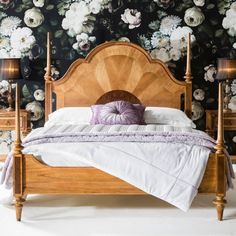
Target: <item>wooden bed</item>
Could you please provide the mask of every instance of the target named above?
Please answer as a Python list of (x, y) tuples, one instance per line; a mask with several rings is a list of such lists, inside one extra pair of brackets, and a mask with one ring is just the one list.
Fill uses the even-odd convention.
[[(185, 81), (179, 81), (175, 79), (165, 64), (158, 60), (152, 60), (148, 54), (141, 48), (135, 44), (120, 42), (110, 42), (102, 44), (92, 50), (86, 59), (79, 59), (74, 62), (63, 77), (57, 81), (53, 81), (50, 73), (51, 61), (51, 52), (50, 35), (48, 34), (47, 68), (45, 76), (45, 116), (47, 121), (48, 116), (52, 111), (52, 94), (55, 93), (56, 97), (56, 109), (71, 106), (89, 106), (94, 104), (107, 102), (121, 99), (133, 102), (140, 102), (147, 106), (163, 106), (177, 108), (181, 108), (181, 96), (184, 96), (184, 109), (188, 116), (191, 116), (192, 89), (190, 59), (190, 41), (188, 47), (188, 51)], [(24, 195), (33, 194), (105, 194), (126, 195), (147, 194), (137, 188), (118, 178), (110, 175), (98, 169), (90, 167), (51, 167), (41, 163), (32, 155), (23, 155), (20, 136), (19, 99), (19, 90), (17, 86), (16, 113), (16, 137), (14, 155), (14, 189), (16, 213), (17, 220), (20, 221), (24, 199)], [(226, 201), (224, 200), (226, 189), (226, 182), (225, 167), (226, 159), (223, 153), (223, 144), (220, 143), (217, 148), (217, 152), (210, 155), (205, 174), (199, 189), (199, 193), (211, 193), (216, 195), (214, 202), (216, 206), (219, 220), (222, 220), (224, 206)], [(218, 125), (222, 126), (221, 121)]]

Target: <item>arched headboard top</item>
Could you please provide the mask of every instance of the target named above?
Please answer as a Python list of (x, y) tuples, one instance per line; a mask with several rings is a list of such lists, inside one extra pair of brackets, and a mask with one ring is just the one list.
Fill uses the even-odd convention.
[[(187, 91), (190, 90), (186, 88), (192, 84), (175, 79), (165, 64), (159, 60), (153, 60), (146, 51), (137, 45), (125, 42), (108, 42), (98, 46), (90, 52), (88, 56), (84, 59), (79, 59), (73, 62), (63, 77), (56, 81), (52, 81), (45, 76), (46, 82), (45, 86), (46, 96), (50, 96), (53, 91), (56, 95), (57, 99), (56, 104), (56, 109), (71, 106), (90, 106), (96, 103), (97, 100), (105, 94), (112, 91), (125, 91), (132, 94), (143, 104), (147, 106), (163, 106), (177, 108), (181, 108), (180, 96), (185, 93), (185, 99), (190, 99)], [(46, 106), (48, 109), (49, 114), (51, 110), (48, 104), (51, 99), (46, 99)]]

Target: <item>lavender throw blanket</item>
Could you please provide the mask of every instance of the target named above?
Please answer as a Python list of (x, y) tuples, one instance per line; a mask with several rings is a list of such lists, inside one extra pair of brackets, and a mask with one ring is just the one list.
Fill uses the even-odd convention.
[[(181, 143), (193, 146), (194, 145), (203, 146), (213, 150), (216, 141), (202, 131), (196, 130), (189, 127), (177, 127), (162, 125), (86, 125), (61, 125), (59, 126), (51, 126), (35, 129), (23, 141), (23, 146), (26, 147), (33, 145), (38, 145), (46, 143), (65, 143), (74, 142), (72, 143), (81, 142), (153, 142), (176, 143)], [(11, 186), (11, 178), (10, 178), (12, 171), (12, 155), (10, 154), (7, 159), (2, 173), (1, 183), (5, 182), (6, 186)], [(228, 186), (232, 187), (231, 177), (233, 176), (232, 166), (228, 158), (227, 172), (228, 174)]]
[(26, 147), (32, 145), (40, 144), (44, 143), (67, 142), (150, 142), (183, 143), (191, 145), (197, 145), (206, 147), (213, 148), (215, 144), (215, 140), (202, 131), (196, 130), (189, 127), (178, 127), (163, 125), (60, 125), (56, 126), (51, 126), (37, 129), (30, 133), (23, 141), (23, 146)]

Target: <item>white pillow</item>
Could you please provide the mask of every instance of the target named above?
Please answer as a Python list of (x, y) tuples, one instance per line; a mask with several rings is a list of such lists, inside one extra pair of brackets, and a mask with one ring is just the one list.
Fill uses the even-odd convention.
[(65, 107), (57, 110), (50, 114), (49, 113), (49, 118), (47, 122), (46, 122), (44, 126), (55, 125), (68, 124), (72, 124), (76, 125), (81, 124), (90, 124), (90, 121), (92, 116), (92, 112), (91, 107)]
[(163, 107), (146, 107), (144, 114), (144, 119), (147, 124), (164, 124), (176, 126), (189, 127), (196, 128), (196, 126), (192, 121), (192, 120), (188, 118), (186, 114), (182, 111), (178, 109)]

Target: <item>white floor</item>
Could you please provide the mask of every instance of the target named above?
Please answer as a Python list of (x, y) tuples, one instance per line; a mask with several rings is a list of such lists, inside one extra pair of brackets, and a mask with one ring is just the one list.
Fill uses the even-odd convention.
[[(228, 203), (225, 210), (223, 223), (216, 220), (216, 211), (214, 207), (211, 203), (214, 196), (207, 196), (201, 195), (196, 198), (190, 210), (186, 213), (179, 210), (162, 201), (150, 196), (81, 196), (34, 196), (28, 197), (23, 209), (22, 222), (16, 222), (14, 207), (0, 205), (0, 236), (22, 235), (43, 236), (107, 236), (169, 236), (167, 235), (181, 236), (190, 235), (205, 236), (236, 236), (236, 190), (227, 192)], [(0, 193), (1, 197), (7, 193), (1, 189)], [(234, 183), (236, 187), (236, 181)]]

